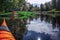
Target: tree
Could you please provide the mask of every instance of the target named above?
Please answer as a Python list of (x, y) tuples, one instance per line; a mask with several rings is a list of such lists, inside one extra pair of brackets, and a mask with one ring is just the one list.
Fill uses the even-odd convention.
[(8, 11), (12, 11), (21, 9), (22, 6), (22, 10), (25, 5), (25, 0), (0, 0), (0, 11), (3, 11), (1, 12), (6, 11), (4, 12)]
[(0, 11), (3, 11), (4, 10), (4, 6), (2, 5), (4, 5), (4, 1), (2, 0), (0, 0)]
[(40, 10), (43, 11), (44, 11), (44, 7), (42, 3), (40, 6)]
[(57, 0), (57, 4), (56, 2), (57, 6), (57, 8), (56, 6), (57, 10), (60, 10), (60, 0)]
[(56, 9), (56, 0), (52, 0), (52, 8), (55, 9)]
[(48, 4), (49, 10), (52, 10), (52, 3), (50, 2), (46, 3)]
[(28, 11), (32, 11), (33, 5), (31, 3)]
[(45, 11), (49, 11), (49, 4), (47, 3), (45, 3)]
[(23, 10), (24, 7), (26, 2), (24, 1), (26, 0), (17, 0), (20, 2), (18, 4), (19, 10)]

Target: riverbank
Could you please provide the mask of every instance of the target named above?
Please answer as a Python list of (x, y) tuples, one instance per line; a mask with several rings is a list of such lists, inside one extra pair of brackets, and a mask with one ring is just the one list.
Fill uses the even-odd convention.
[(35, 15), (34, 12), (22, 11), (17, 11), (17, 12), (19, 15), (19, 17), (25, 19), (23, 18), (27, 18)]
[[(34, 16), (35, 15), (34, 12), (22, 11), (15, 11), (18, 17), (18, 18), (25, 19), (31, 16)], [(4, 16), (8, 18), (9, 17), (11, 17), (11, 13), (13, 12), (8, 12), (4, 13), (0, 13), (0, 15), (4, 17)]]
[(60, 16), (60, 11), (56, 11), (52, 12), (53, 11), (48, 11), (46, 12), (42, 12), (43, 15), (47, 15), (55, 18), (55, 17)]

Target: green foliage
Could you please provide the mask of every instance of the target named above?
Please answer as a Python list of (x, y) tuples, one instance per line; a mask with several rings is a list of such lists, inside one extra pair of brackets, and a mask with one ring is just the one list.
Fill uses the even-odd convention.
[(25, 0), (0, 0), (0, 11), (3, 11), (1, 12), (6, 11), (4, 12), (8, 11), (6, 12), (10, 11), (17, 10), (24, 4), (25, 4)]
[[(24, 11), (16, 11), (16, 12), (19, 16), (18, 17), (22, 19), (26, 19), (31, 16), (34, 16), (35, 15), (34, 12), (30, 12)], [(8, 12), (4, 13), (0, 13), (6, 15), (10, 15), (11, 13), (12, 12)]]
[(17, 11), (18, 14), (23, 16), (20, 16), (20, 18), (28, 18), (30, 16), (34, 16), (34, 12), (30, 12), (24, 11)]

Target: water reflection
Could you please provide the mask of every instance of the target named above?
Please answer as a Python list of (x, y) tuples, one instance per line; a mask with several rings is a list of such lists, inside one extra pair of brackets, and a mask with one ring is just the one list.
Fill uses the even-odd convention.
[(39, 38), (38, 36), (37, 40), (41, 40), (40, 36)]
[[(35, 17), (30, 17), (30, 18), (28, 18), (28, 20), (27, 19), (23, 19), (21, 20), (21, 19), (15, 19), (15, 20), (10, 19), (8, 20), (6, 19), (8, 26), (10, 28), (11, 31), (14, 35), (16, 39), (16, 40), (40, 40), (41, 39), (41, 40), (60, 40), (60, 16), (52, 17), (47, 15), (42, 15), (42, 14), (41, 15), (36, 15)], [(0, 18), (0, 25), (1, 25), (2, 21), (4, 19)], [(28, 21), (26, 22), (26, 21)], [(26, 28), (27, 27), (27, 29)], [(27, 30), (27, 29), (29, 29)], [(39, 39), (39, 38), (41, 38)], [(26, 31), (27, 31), (27, 32)], [(26, 33), (25, 32), (26, 32)], [(24, 33), (25, 33), (25, 34)], [(23, 35), (24, 34), (24, 35)]]
[(50, 36), (48, 34), (42, 33), (38, 33), (34, 31), (28, 31), (26, 35), (25, 34), (23, 40), (51, 40)]
[[(36, 18), (34, 18), (31, 20), (31, 18), (29, 18), (27, 23), (30, 23), (26, 25), (27, 29), (28, 29), (27, 35), (29, 31), (33, 31), (37, 33), (44, 34), (43, 37), (41, 37), (42, 35), (39, 36), (41, 37), (41, 40), (60, 40), (60, 36), (59, 35), (60, 35), (60, 32), (59, 31), (60, 31), (60, 16), (57, 16), (55, 18), (54, 17), (51, 17), (47, 15), (40, 15), (40, 16), (36, 16)], [(32, 39), (26, 39), (26, 40), (37, 40), (37, 38), (36, 39), (33, 39), (33, 37), (31, 37)], [(30, 33), (30, 36), (28, 36), (28, 37), (33, 36), (32, 34), (33, 32)], [(37, 34), (35, 34), (36, 36)], [(48, 38), (46, 36), (48, 36)], [(25, 35), (27, 37), (26, 35)], [(26, 38), (24, 37), (24, 38)], [(34, 37), (35, 37), (35, 36)], [(43, 38), (44, 37), (44, 38)]]

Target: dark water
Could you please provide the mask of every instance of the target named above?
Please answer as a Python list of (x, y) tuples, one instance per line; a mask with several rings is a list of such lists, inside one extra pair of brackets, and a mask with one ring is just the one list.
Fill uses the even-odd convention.
[[(11, 33), (12, 33), (16, 40), (22, 40), (23, 39), (23, 35), (26, 30), (27, 30), (26, 27), (26, 19), (14, 19), (14, 20), (10, 18), (6, 18), (4, 17), (4, 18), (2, 16), (0, 19), (0, 27), (3, 21), (3, 19), (5, 18), (5, 19), (7, 24), (7, 28), (8, 27)], [(0, 28), (0, 30), (1, 30), (1, 29)]]
[[(7, 25), (14, 36), (16, 40), (60, 40), (60, 16), (52, 17), (47, 15), (42, 15), (42, 14), (41, 15), (36, 15), (35, 17), (30, 17), (30, 18), (28, 18), (28, 20), (26, 19), (21, 20), (21, 19), (15, 19), (15, 20), (10, 19), (10, 18), (6, 19)], [(4, 18), (0, 18), (0, 27)], [(26, 21), (27, 21), (27, 22)], [(27, 32), (26, 31), (27, 31)], [(26, 32), (26, 33), (25, 32)], [(24, 33), (25, 33), (25, 34)], [(23, 35), (24, 34), (24, 35)]]
[(37, 15), (37, 16), (33, 18), (31, 16), (27, 21), (27, 25), (26, 26), (28, 30), (26, 34), (24, 35), (23, 40), (60, 40), (60, 16), (52, 17), (47, 15), (43, 16), (45, 15)]

